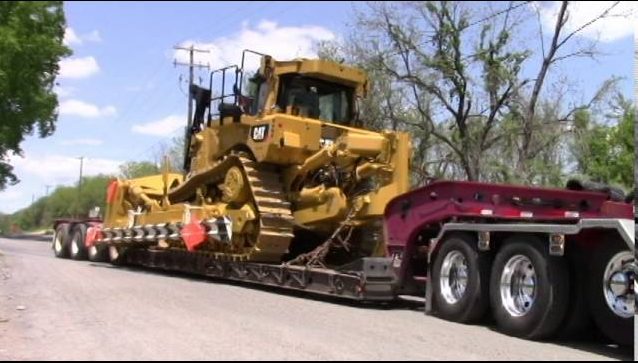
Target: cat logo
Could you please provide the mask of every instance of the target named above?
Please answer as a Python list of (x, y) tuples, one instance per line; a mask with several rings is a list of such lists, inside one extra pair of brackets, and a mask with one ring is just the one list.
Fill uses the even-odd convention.
[(260, 142), (265, 140), (268, 134), (269, 124), (264, 124), (266, 125), (259, 125), (251, 127), (251, 131), (250, 132), (252, 140), (256, 142)]

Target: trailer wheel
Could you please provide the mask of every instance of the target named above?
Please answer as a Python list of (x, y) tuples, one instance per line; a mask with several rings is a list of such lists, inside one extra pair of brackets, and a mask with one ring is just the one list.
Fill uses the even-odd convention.
[(125, 249), (117, 246), (110, 245), (109, 247), (108, 245), (108, 254), (109, 262), (114, 265), (123, 265), (124, 263), (124, 255)]
[(468, 234), (460, 233), (452, 235), (444, 241), (434, 263), (432, 284), (434, 300), (438, 315), (442, 318), (447, 320), (464, 323), (472, 323), (481, 319), (487, 310), (489, 301), (489, 294), (488, 290), (490, 258), (487, 254), (478, 252), (476, 248), (477, 243), (475, 237)]
[(591, 316), (587, 298), (588, 294), (590, 255), (583, 247), (575, 244), (569, 246), (566, 256), (569, 267), (569, 276), (570, 294), (568, 308), (564, 321), (558, 331), (558, 338), (562, 340), (568, 340), (585, 338), (590, 336), (592, 332), (594, 324), (593, 320)]
[(69, 226), (66, 222), (58, 225), (54, 233), (52, 241), (52, 249), (53, 247), (55, 257), (60, 258), (68, 258), (69, 252), (68, 246), (69, 230)]
[(588, 294), (590, 309), (597, 326), (608, 338), (621, 345), (633, 345), (635, 296), (633, 281), (633, 274), (626, 270), (628, 264), (634, 261), (634, 255), (630, 250), (624, 249), (620, 243), (604, 243), (599, 250), (595, 251), (592, 264)]
[(490, 281), (490, 297), (493, 315), (500, 330), (509, 335), (531, 339), (541, 339), (546, 338), (554, 334), (564, 320), (569, 300), (569, 281), (566, 261), (561, 257), (548, 256), (547, 246), (539, 238), (531, 236), (514, 236), (505, 241), (503, 246), (497, 254), (493, 266)]
[(83, 224), (76, 224), (72, 232), (70, 244), (70, 257), (74, 260), (85, 260), (87, 256), (87, 250), (85, 245), (86, 231), (86, 226)]
[(93, 262), (103, 262), (107, 261), (107, 255), (108, 249), (103, 246), (95, 244), (87, 248), (88, 259)]

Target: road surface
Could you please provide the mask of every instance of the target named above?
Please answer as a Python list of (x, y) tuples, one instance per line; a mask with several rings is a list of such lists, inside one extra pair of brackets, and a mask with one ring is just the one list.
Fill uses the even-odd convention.
[(56, 259), (47, 242), (0, 239), (0, 360), (175, 360), (179, 359), (196, 360), (293, 360), (425, 360), (589, 360), (632, 359), (632, 352), (598, 342), (554, 343), (533, 342), (509, 337), (484, 326), (469, 326), (451, 323), (425, 315), (415, 304), (391, 309), (363, 307), (327, 299), (314, 299), (292, 294), (205, 279), (132, 268), (118, 268), (105, 264)]

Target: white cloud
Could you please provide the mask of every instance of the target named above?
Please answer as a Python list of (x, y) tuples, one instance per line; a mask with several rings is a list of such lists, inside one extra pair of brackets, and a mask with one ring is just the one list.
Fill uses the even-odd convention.
[(74, 99), (69, 99), (71, 100), (66, 100), (60, 103), (59, 108), (59, 112), (61, 115), (78, 116), (84, 118), (94, 118), (114, 116), (117, 113), (115, 107), (111, 106), (99, 107), (95, 105), (78, 100)]
[[(77, 185), (80, 167), (79, 154), (68, 155), (39, 153), (33, 153), (26, 152), (23, 157), (12, 154), (9, 158), (9, 163), (14, 166), (14, 171), (20, 179), (19, 183), (0, 192), (0, 213), (12, 213), (29, 205), (34, 197), (38, 199), (46, 194), (46, 185), (50, 186), (50, 193), (58, 186), (67, 185)], [(86, 157), (83, 161), (83, 176), (92, 176), (100, 174), (111, 175), (119, 174), (119, 167), (124, 161), (108, 159)]]
[(82, 35), (78, 35), (72, 27), (66, 27), (63, 42), (66, 46), (77, 45), (82, 45), (85, 41), (92, 42), (101, 42), (101, 37), (99, 31), (95, 30), (89, 33)]
[(186, 126), (185, 117), (177, 115), (170, 115), (162, 119), (141, 124), (137, 124), (133, 125), (132, 130), (133, 132), (143, 134), (157, 136), (166, 136), (184, 128)]
[(82, 44), (82, 40), (77, 35), (73, 29), (69, 27), (67, 27), (64, 34), (63, 43), (68, 46), (71, 45), (78, 44), (78, 45)]
[(83, 39), (90, 42), (101, 42), (102, 40), (102, 39), (99, 32), (100, 31), (94, 30), (93, 31), (83, 36)]
[(13, 213), (29, 203), (31, 199), (27, 197), (24, 190), (20, 190), (20, 184), (14, 186), (10, 186), (6, 189), (0, 192), (0, 214), (9, 214)]
[(76, 89), (72, 87), (54, 86), (54, 92), (56, 93), (59, 98), (63, 98), (71, 96), (75, 90)]
[[(80, 161), (78, 157), (62, 155), (33, 154), (22, 157), (14, 156), (11, 161), (21, 179), (26, 180), (29, 175), (38, 177), (46, 180), (48, 184), (67, 184), (74, 183), (78, 178), (80, 166)], [(101, 174), (111, 174), (118, 173), (118, 166), (123, 163), (120, 161), (107, 159), (93, 158), (84, 158), (83, 163), (83, 176), (89, 176)]]
[(0, 201), (4, 202), (7, 201), (14, 201), (19, 199), (23, 197), (23, 192), (13, 189), (6, 189), (8, 190), (0, 191)]
[[(633, 15), (637, 9), (633, 2), (620, 2), (610, 12), (607, 17), (598, 20), (578, 33), (580, 36), (604, 42), (612, 42), (633, 34), (635, 26), (635, 19)], [(569, 3), (568, 7), (569, 17), (565, 27), (565, 34), (573, 32), (597, 17), (614, 4), (610, 1), (574, 1)], [(540, 6), (541, 18), (544, 29), (551, 31), (555, 26), (556, 17), (561, 5), (559, 1), (553, 1), (551, 2), (537, 2), (535, 6)]]
[[(313, 49), (316, 41), (331, 40), (335, 38), (335, 34), (323, 27), (309, 25), (297, 27), (293, 26), (281, 26), (272, 21), (263, 20), (254, 27), (247, 22), (242, 23), (242, 29), (237, 33), (228, 37), (220, 37), (208, 42), (186, 41), (180, 45), (186, 47), (193, 45), (197, 48), (209, 50), (209, 53), (195, 53), (195, 63), (209, 64), (214, 69), (228, 65), (240, 63), (242, 50), (249, 49), (268, 54), (279, 60), (285, 60), (300, 57), (312, 57), (316, 55)], [(247, 55), (246, 64), (246, 69), (255, 69), (259, 63), (259, 57), (252, 55)], [(188, 51), (178, 50), (173, 54), (179, 62), (188, 62)]]
[(97, 62), (93, 56), (87, 56), (89, 57), (77, 58), (70, 58), (64, 59), (59, 62), (60, 70), (59, 74), (60, 78), (75, 78), (75, 79), (88, 77), (98, 72), (100, 68)]
[(72, 140), (64, 140), (60, 142), (60, 144), (65, 146), (82, 145), (95, 146), (102, 145), (103, 141), (102, 140), (94, 139), (74, 139)]

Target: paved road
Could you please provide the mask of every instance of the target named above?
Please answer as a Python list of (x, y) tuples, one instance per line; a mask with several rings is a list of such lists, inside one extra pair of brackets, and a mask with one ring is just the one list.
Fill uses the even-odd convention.
[(313, 299), (245, 286), (213, 282), (209, 280), (128, 268), (117, 268), (104, 264), (55, 259), (47, 242), (0, 239), (0, 360), (96, 360), (100, 359), (131, 360), (187, 359), (192, 360), (255, 359), (284, 360), (296, 359), (341, 360), (431, 359), (442, 360), (576, 360), (631, 359), (631, 352), (593, 342), (565, 344), (531, 342), (509, 337), (482, 326), (468, 326), (450, 323), (428, 316), (414, 306), (392, 309), (367, 308), (321, 299)]

